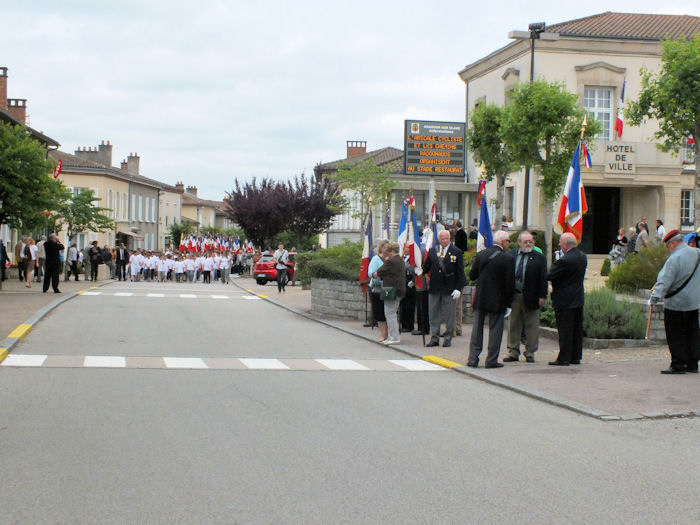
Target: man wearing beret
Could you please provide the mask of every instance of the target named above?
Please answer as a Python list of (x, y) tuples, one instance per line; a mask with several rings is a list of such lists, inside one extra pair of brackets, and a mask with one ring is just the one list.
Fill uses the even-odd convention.
[(664, 302), (664, 323), (667, 341), (671, 357), (671, 363), (668, 369), (662, 370), (661, 374), (672, 374), (697, 373), (700, 356), (700, 348), (698, 316), (700, 305), (700, 250), (689, 246), (683, 242), (683, 237), (678, 229), (673, 229), (664, 236), (663, 240), (671, 254), (659, 273), (650, 300), (650, 306)]

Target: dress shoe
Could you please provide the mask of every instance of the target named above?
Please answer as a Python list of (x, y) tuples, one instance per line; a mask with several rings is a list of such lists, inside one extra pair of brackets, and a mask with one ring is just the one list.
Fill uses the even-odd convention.
[(526, 362), (529, 363), (534, 363), (535, 361), (535, 360), (534, 356), (525, 356)]
[(467, 363), (466, 366), (472, 368), (478, 368), (478, 363)]
[(421, 330), (414, 330), (410, 333), (413, 335), (423, 335), (423, 331)]
[(371, 323), (367, 322), (366, 322), (361, 326), (366, 327), (371, 327), (372, 325)]
[(552, 366), (569, 366), (570, 363), (568, 362), (562, 362), (558, 361), (554, 360), (556, 361), (550, 361), (548, 364)]
[(400, 344), (400, 340), (394, 340), (388, 339), (384, 341), (383, 340), (383, 344), (389, 346), (387, 345), (391, 345)]
[(519, 361), (519, 357), (507, 356), (503, 358), (503, 362), (515, 362)]
[(573, 360), (569, 363), (572, 365), (580, 365), (581, 363), (581, 361), (579, 360)]
[(61, 291), (59, 290), (55, 290), (54, 293), (61, 293)]
[(451, 345), (451, 340), (449, 339), (445, 339), (442, 346), (445, 347), (450, 347)]
[(495, 363), (493, 364), (487, 364), (486, 363), (485, 368), (489, 369), (494, 368), (501, 368), (505, 366), (501, 363)]
[(460, 330), (455, 332), (455, 336), (462, 336), (462, 331)]
[(661, 371), (660, 373), (663, 374), (685, 374), (687, 370), (681, 369), (677, 369), (670, 367), (669, 368)]
[(412, 329), (406, 329), (402, 328), (400, 331), (400, 333), (407, 333), (412, 332)]
[(434, 339), (431, 339), (426, 345), (426, 347), (434, 347), (439, 346), (439, 341)]
[(686, 369), (687, 374), (688, 373), (698, 373), (698, 368), (690, 368)]

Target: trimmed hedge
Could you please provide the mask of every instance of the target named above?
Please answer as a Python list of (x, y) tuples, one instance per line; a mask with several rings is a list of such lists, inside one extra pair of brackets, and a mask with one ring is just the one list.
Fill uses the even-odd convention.
[(606, 285), (613, 290), (619, 292), (635, 292), (639, 289), (651, 289), (655, 283), (659, 272), (663, 266), (669, 254), (664, 244), (658, 244), (642, 250), (637, 254), (628, 254), (622, 263), (613, 268), (607, 280)]
[(362, 243), (358, 242), (354, 243), (347, 241), (343, 244), (331, 248), (297, 254), (295, 258), (296, 263), (297, 279), (302, 285), (310, 285), (312, 277), (351, 281), (359, 281), (360, 263), (362, 255)]

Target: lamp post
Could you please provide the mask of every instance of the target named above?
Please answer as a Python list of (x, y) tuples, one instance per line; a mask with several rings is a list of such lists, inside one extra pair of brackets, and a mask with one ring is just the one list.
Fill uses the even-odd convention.
[[(538, 39), (554, 41), (559, 39), (559, 34), (545, 32), (546, 26), (545, 22), (530, 23), (527, 31), (511, 31), (507, 34), (509, 38), (519, 40), (529, 39), (531, 43), (530, 55), (530, 71), (529, 80), (531, 84), (534, 80), (535, 42)], [(525, 166), (524, 183), (523, 212), (522, 229), (527, 229), (528, 216), (529, 210), (530, 166)]]

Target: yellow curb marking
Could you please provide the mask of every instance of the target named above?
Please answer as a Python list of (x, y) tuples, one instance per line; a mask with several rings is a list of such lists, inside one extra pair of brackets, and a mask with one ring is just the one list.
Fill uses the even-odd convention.
[(429, 362), (436, 364), (443, 367), (451, 369), (452, 368), (464, 366), (465, 365), (452, 361), (437, 356), (431, 355), (423, 356), (422, 359)]
[(260, 298), (262, 299), (266, 299), (267, 297), (266, 295), (258, 294), (254, 294), (256, 295)]
[(1, 362), (7, 357), (8, 353), (8, 349), (4, 348), (0, 348), (0, 362)]
[(81, 290), (76, 293), (81, 295), (87, 292), (87, 290)]
[(32, 328), (31, 324), (25, 324), (20, 325), (11, 332), (8, 336), (10, 338), (16, 338), (21, 339), (25, 336), (30, 332)]
[(97, 289), (100, 287), (96, 286), (90, 286), (90, 289)]

